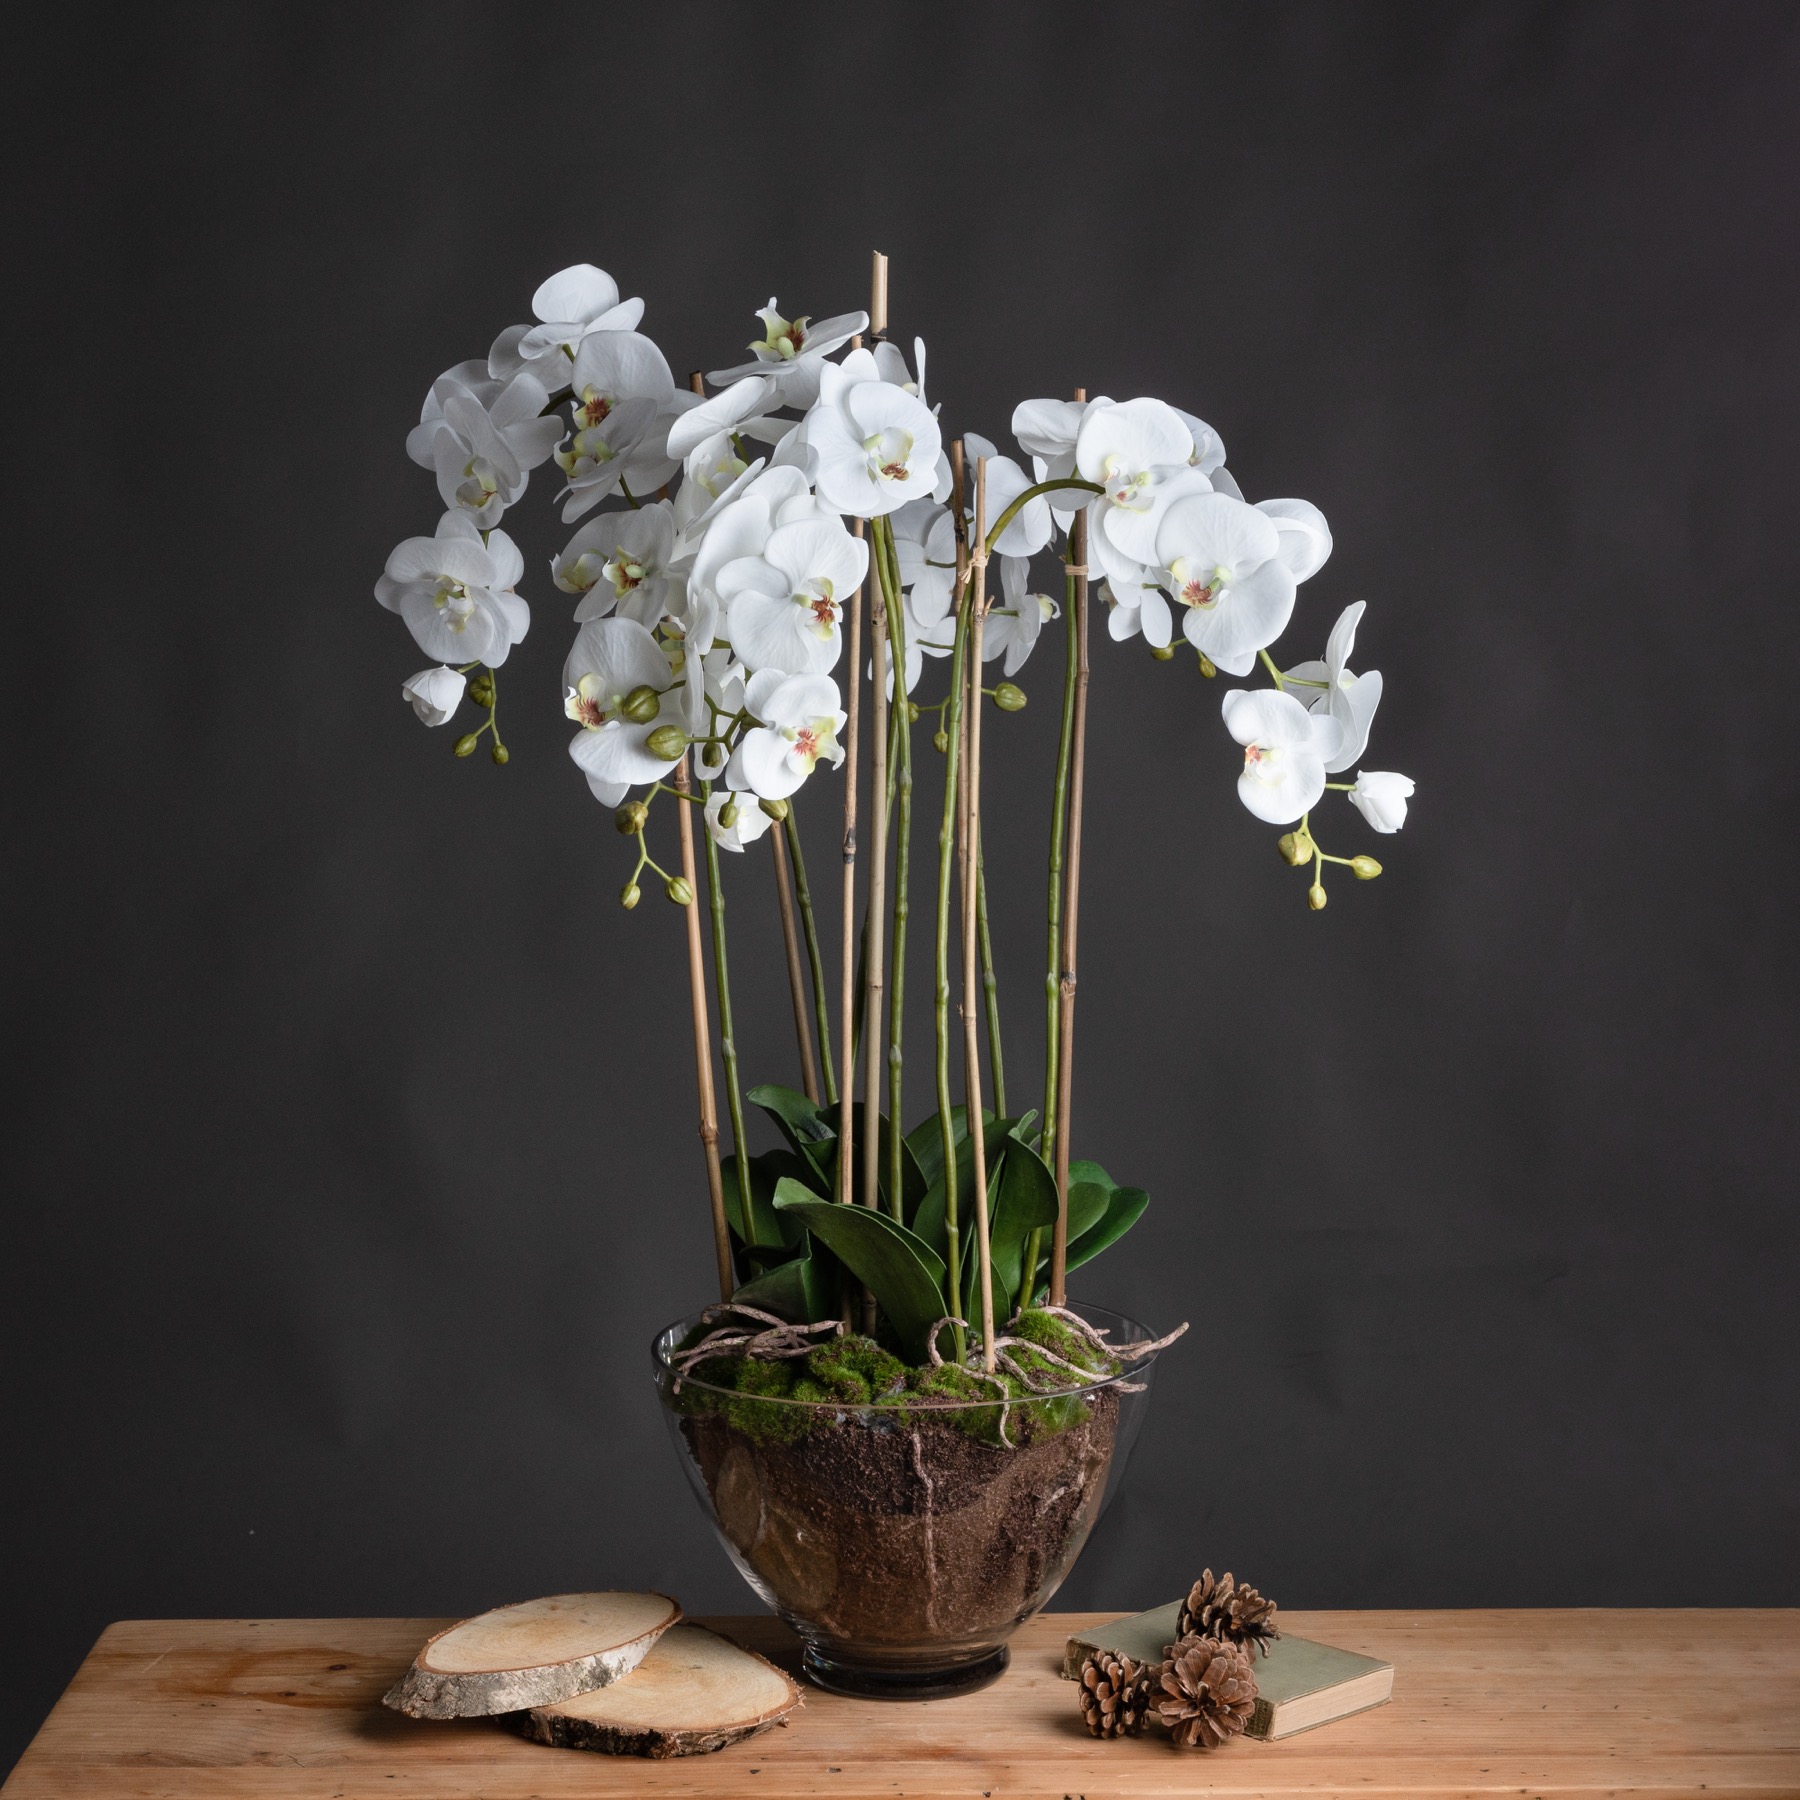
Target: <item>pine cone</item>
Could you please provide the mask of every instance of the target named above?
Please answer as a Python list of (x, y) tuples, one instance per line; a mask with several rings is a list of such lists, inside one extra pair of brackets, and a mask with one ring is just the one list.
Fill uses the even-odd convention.
[(1253, 1653), (1259, 1649), (1266, 1655), (1269, 1642), (1281, 1636), (1275, 1622), (1277, 1606), (1249, 1585), (1238, 1586), (1229, 1571), (1216, 1580), (1209, 1568), (1191, 1589), (1179, 1616), (1178, 1635), (1212, 1637), (1237, 1644)]
[(1086, 1658), (1081, 1673), (1079, 1699), (1084, 1720), (1090, 1734), (1100, 1739), (1137, 1734), (1149, 1705), (1153, 1671), (1127, 1657), (1105, 1650), (1097, 1650)]
[(1251, 1717), (1257, 1689), (1249, 1655), (1233, 1643), (1207, 1637), (1188, 1637), (1173, 1646), (1159, 1673), (1155, 1705), (1163, 1724), (1170, 1729), (1178, 1746), (1213, 1748), (1246, 1729)]

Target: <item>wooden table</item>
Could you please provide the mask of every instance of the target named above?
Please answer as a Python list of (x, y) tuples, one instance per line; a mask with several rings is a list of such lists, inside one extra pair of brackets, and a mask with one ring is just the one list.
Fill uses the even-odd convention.
[[(1230, 1794), (1800, 1795), (1800, 1611), (1282, 1612), (1293, 1631), (1391, 1660), (1398, 1671), (1391, 1704), (1273, 1745), (1241, 1740), (1213, 1753), (1175, 1751), (1165, 1738), (1096, 1744), (1080, 1729), (1073, 1688), (1056, 1674), (1065, 1636), (1110, 1614), (1046, 1614), (1018, 1633), (1009, 1674), (979, 1695), (919, 1704), (850, 1701), (809, 1689), (805, 1708), (788, 1724), (712, 1756), (653, 1763), (546, 1749), (519, 1740), (502, 1721), (415, 1722), (384, 1710), (380, 1696), (442, 1619), (124, 1621), (104, 1633), (3, 1790), (9, 1800), (191, 1800), (366, 1800), (370, 1797), (742, 1796), (868, 1796), (1010, 1800)], [(794, 1640), (771, 1618), (705, 1620), (781, 1661)]]

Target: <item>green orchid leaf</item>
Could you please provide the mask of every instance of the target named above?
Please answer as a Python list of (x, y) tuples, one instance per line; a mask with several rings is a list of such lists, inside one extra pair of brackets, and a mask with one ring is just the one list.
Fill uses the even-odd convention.
[(1103, 1218), (1115, 1189), (1089, 1180), (1075, 1181), (1072, 1163), (1067, 1232), (1067, 1241), (1073, 1245)]
[(831, 1250), (856, 1279), (871, 1289), (905, 1357), (917, 1365), (926, 1361), (926, 1344), (932, 1326), (949, 1311), (944, 1294), (945, 1266), (928, 1245), (877, 1209), (824, 1201), (786, 1181), (778, 1186), (774, 1202), (778, 1210), (799, 1215), (812, 1235)]
[(1032, 1121), (1027, 1116), (1010, 1132), (999, 1167), (990, 1212), (990, 1239), (997, 1319), (1010, 1318), (1017, 1304), (1025, 1244), (1032, 1231), (1053, 1229), (1058, 1209), (1054, 1174), (1024, 1136)]
[(795, 1323), (814, 1323), (838, 1314), (837, 1280), (812, 1254), (808, 1243), (800, 1254), (741, 1285), (732, 1299)]
[(1087, 1160), (1076, 1159), (1071, 1161), (1069, 1169), (1069, 1180), (1072, 1188), (1076, 1183), (1091, 1183), (1099, 1186), (1109, 1192), (1113, 1191), (1118, 1185), (1098, 1164)]
[[(901, 1150), (902, 1166), (902, 1216), (911, 1219), (928, 1185), (910, 1143), (903, 1137)], [(878, 1113), (878, 1189), (884, 1209), (892, 1216), (890, 1186), (892, 1130), (887, 1114)], [(853, 1112), (857, 1167), (854, 1191), (860, 1199), (861, 1166), (865, 1105), (856, 1101)], [(820, 1110), (820, 1117), (837, 1133), (841, 1104)], [(832, 1160), (833, 1180), (828, 1199), (836, 1196), (836, 1157), (834, 1144)]]
[[(937, 1169), (910, 1222), (911, 1229), (942, 1257), (947, 1257), (946, 1196), (942, 1174), (941, 1137)], [(962, 1108), (956, 1109), (958, 1159), (957, 1164), (959, 1214), (966, 1257), (975, 1240), (971, 1195), (973, 1183), (973, 1150), (971, 1141), (960, 1131)], [(991, 1186), (1006, 1136), (1020, 1121), (994, 1119), (984, 1111), (984, 1148)]]
[(816, 1104), (800, 1092), (775, 1084), (766, 1084), (748, 1090), (747, 1098), (771, 1118), (795, 1152), (808, 1162), (829, 1191), (830, 1176), (835, 1157), (833, 1126)]
[[(905, 1142), (915, 1157), (927, 1187), (939, 1179), (943, 1169), (943, 1142), (940, 1118), (934, 1111), (918, 1126), (906, 1134)], [(952, 1135), (959, 1148), (967, 1141), (966, 1110), (962, 1105), (951, 1108)], [(993, 1134), (994, 1116), (984, 1108), (983, 1117), (989, 1136)]]
[(1142, 1216), (1149, 1203), (1149, 1196), (1143, 1189), (1119, 1188), (1112, 1191), (1103, 1218), (1077, 1239), (1072, 1237), (1067, 1250), (1066, 1269), (1072, 1271), (1094, 1258), (1124, 1235)]
[(742, 1245), (757, 1248), (792, 1248), (799, 1242), (799, 1233), (774, 1211), (773, 1194), (780, 1178), (806, 1166), (802, 1159), (787, 1152), (774, 1152), (749, 1158), (750, 1218), (746, 1227), (735, 1153), (721, 1160), (723, 1195), (728, 1224)]

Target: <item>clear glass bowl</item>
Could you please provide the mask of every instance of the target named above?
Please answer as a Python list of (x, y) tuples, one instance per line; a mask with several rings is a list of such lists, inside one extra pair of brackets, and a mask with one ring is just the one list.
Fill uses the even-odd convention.
[[(746, 1582), (800, 1635), (808, 1676), (826, 1688), (861, 1696), (930, 1698), (983, 1686), (1007, 1667), (1006, 1639), (1055, 1594), (1118, 1486), (1148, 1403), (1154, 1352), (1113, 1377), (1024, 1402), (913, 1401), (864, 1406), (748, 1396), (678, 1375), (669, 1358), (700, 1322), (684, 1319), (658, 1335), (651, 1356), (665, 1420), (694, 1490)], [(1104, 1308), (1072, 1308), (1117, 1343), (1147, 1342), (1148, 1330)]]

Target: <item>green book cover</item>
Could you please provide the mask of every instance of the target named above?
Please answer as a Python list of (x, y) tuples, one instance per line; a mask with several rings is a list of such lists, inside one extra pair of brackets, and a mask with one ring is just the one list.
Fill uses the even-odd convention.
[[(1259, 1696), (1247, 1734), (1269, 1739), (1285, 1737), (1378, 1705), (1392, 1697), (1393, 1665), (1374, 1658), (1285, 1634), (1271, 1645), (1267, 1654), (1253, 1658)], [(1181, 1602), (1176, 1602), (1069, 1638), (1066, 1646), (1063, 1673), (1069, 1679), (1078, 1678), (1083, 1661), (1092, 1650), (1106, 1648), (1143, 1662), (1158, 1662), (1175, 1636)]]

